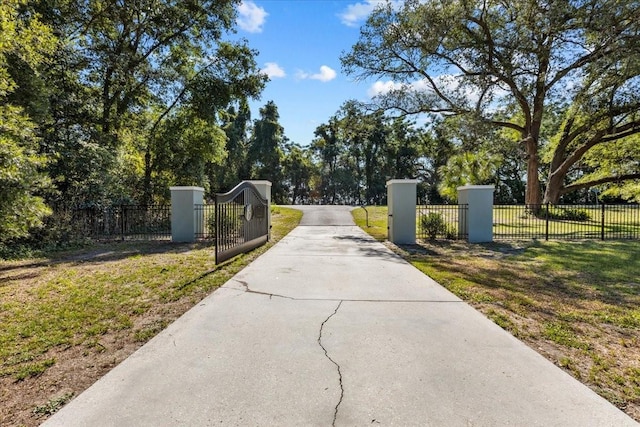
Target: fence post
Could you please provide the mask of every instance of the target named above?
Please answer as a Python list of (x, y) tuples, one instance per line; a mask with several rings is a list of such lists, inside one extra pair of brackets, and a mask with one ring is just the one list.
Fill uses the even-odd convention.
[(416, 218), (417, 186), (418, 180), (404, 179), (395, 179), (387, 181), (388, 219), (388, 238), (391, 242), (399, 244), (416, 244)]
[(466, 220), (466, 228), (468, 235), (468, 241), (474, 243), (493, 242), (493, 195), (495, 187), (492, 185), (468, 185), (466, 186), (458, 187), (458, 203), (468, 205)]
[(215, 261), (217, 265), (219, 257), (220, 239), (220, 235), (219, 228), (220, 228), (218, 212), (218, 196), (214, 194), (214, 249)]
[(549, 224), (550, 204), (548, 201), (545, 207), (546, 208), (545, 213), (545, 241), (548, 241), (549, 239)]
[(601, 240), (604, 241), (605, 239), (605, 202), (601, 203)]
[(120, 208), (120, 229), (121, 241), (125, 241), (125, 219), (126, 215), (125, 210), (125, 205), (121, 203)]
[(203, 205), (204, 188), (198, 187), (170, 187), (171, 193), (171, 230), (173, 242), (194, 242), (197, 231), (198, 225), (204, 223), (196, 217), (202, 214), (202, 210), (196, 211), (195, 205)]

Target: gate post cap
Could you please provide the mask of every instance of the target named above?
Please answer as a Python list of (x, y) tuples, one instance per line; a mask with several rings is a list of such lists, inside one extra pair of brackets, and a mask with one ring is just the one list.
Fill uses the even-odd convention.
[(457, 187), (457, 190), (472, 189), (482, 189), (489, 190), (489, 189), (493, 190), (495, 189), (495, 185), (463, 185), (465, 186), (461, 186)]
[(193, 190), (200, 191), (204, 191), (205, 189), (201, 187), (193, 186), (171, 186), (170, 189), (170, 191), (195, 191)]
[(249, 180), (247, 181), (254, 184), (266, 185), (270, 187), (272, 186), (272, 182), (267, 180)]
[(411, 184), (416, 184), (420, 182), (420, 180), (416, 179), (391, 179), (386, 182), (387, 185), (394, 184), (404, 184), (402, 183)]

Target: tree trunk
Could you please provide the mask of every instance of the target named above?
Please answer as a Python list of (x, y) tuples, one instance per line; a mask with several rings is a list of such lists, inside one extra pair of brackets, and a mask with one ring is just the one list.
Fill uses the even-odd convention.
[(147, 147), (144, 158), (145, 162), (144, 176), (143, 185), (143, 205), (150, 205), (153, 199), (152, 184), (152, 173), (151, 156), (150, 147)]
[(528, 205), (540, 205), (542, 202), (539, 175), (538, 177), (539, 169), (538, 149), (536, 141), (534, 138), (529, 138), (526, 142), (527, 162), (527, 183), (525, 193), (525, 203)]
[(559, 200), (562, 193), (564, 177), (565, 175), (560, 173), (551, 171), (548, 179), (544, 197), (544, 203), (548, 203), (557, 204)]

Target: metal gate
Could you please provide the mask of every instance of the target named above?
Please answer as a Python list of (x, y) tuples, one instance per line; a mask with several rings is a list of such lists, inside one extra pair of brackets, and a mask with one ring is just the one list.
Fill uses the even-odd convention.
[(215, 195), (215, 234), (216, 238), (215, 251), (216, 265), (237, 255), (262, 245), (268, 241), (269, 233), (268, 208), (268, 201), (262, 197), (257, 189), (252, 183), (244, 181), (227, 193)]

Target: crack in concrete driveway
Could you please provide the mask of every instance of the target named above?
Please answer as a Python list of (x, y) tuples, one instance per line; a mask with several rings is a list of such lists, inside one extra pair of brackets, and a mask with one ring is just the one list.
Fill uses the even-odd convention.
[(322, 342), (322, 335), (325, 324), (334, 316), (336, 315), (342, 304), (342, 301), (340, 301), (333, 313), (326, 318), (322, 323), (320, 329), (318, 339), (318, 343), (323, 350), (326, 358), (330, 361), (336, 366), (338, 374), (339, 379), (340, 391), (340, 397), (335, 407), (334, 415), (333, 419), (332, 426), (335, 426), (336, 421), (339, 409), (340, 406), (344, 397), (344, 390), (342, 374), (340, 365), (329, 355), (327, 350), (324, 346)]

